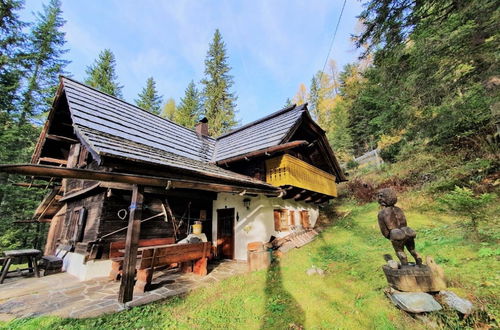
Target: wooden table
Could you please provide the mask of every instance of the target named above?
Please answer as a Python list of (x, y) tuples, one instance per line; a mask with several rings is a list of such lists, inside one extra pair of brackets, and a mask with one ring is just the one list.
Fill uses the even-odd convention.
[(21, 258), (26, 257), (28, 260), (28, 268), (27, 268), (30, 272), (34, 271), (36, 276), (40, 278), (37, 262), (37, 260), (42, 254), (40, 250), (32, 249), (23, 249), (21, 250), (14, 250), (4, 251), (5, 258), (3, 264), (0, 277), (0, 284), (2, 284), (8, 272), (13, 259), (16, 258)]

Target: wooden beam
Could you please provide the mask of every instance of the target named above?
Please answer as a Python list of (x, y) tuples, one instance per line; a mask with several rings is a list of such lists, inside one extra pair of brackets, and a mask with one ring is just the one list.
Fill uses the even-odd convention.
[(47, 134), (46, 139), (50, 140), (63, 142), (72, 144), (77, 143), (79, 143), (79, 141), (75, 139), (63, 136), (61, 136), (53, 134)]
[(17, 186), (29, 188), (39, 188), (46, 189), (51, 187), (46, 184), (37, 184), (25, 182), (20, 182), (22, 183), (12, 183), (12, 185)]
[(294, 148), (307, 145), (309, 143), (304, 140), (297, 140), (299, 141), (294, 141), (282, 144), (275, 146), (262, 149), (241, 155), (221, 160), (216, 162), (217, 165), (227, 165), (227, 164), (243, 160), (248, 160), (253, 157), (256, 157), (266, 155), (270, 155), (271, 153), (288, 150)]
[(294, 200), (298, 200), (301, 196), (307, 192), (307, 190), (302, 190), (294, 196), (292, 197)]
[(304, 199), (304, 202), (308, 203), (313, 201), (318, 198), (316, 197), (320, 194), (316, 193), (312, 193), (310, 196)]
[(280, 196), (281, 189), (264, 183), (260, 186), (256, 186), (252, 187), (251, 183), (239, 185), (231, 184), (211, 183), (167, 177), (148, 176), (135, 174), (108, 172), (93, 170), (73, 168), (68, 168), (39, 164), (40, 165), (28, 164), (18, 164), (16, 165), (0, 165), (0, 172), (14, 173), (28, 175), (33, 175), (39, 177), (52, 177), (69, 178), (99, 181), (119, 182), (146, 186), (177, 188), (203, 190), (221, 192), (240, 193), (245, 190), (248, 193), (264, 194), (272, 196)]
[(45, 162), (58, 164), (63, 165), (67, 165), (67, 160), (60, 159), (48, 157), (41, 157), (39, 160), (39, 162)]
[(142, 186), (134, 185), (133, 187), (132, 198), (130, 207), (129, 222), (127, 231), (124, 260), (123, 269), (123, 274), (121, 280), (118, 298), (118, 302), (125, 304), (133, 299), (133, 294), (135, 273), (137, 258), (137, 252), (140, 233), (140, 226), (142, 213), (143, 195), (144, 188)]
[(314, 193), (315, 192), (309, 191), (304, 191), (302, 192), (296, 196), (294, 198), (295, 201), (301, 201), (306, 199)]

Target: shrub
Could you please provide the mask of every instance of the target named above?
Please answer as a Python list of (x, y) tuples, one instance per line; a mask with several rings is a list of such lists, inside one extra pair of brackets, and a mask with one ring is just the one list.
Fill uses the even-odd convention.
[(359, 163), (352, 159), (348, 161), (346, 165), (346, 168), (350, 170), (353, 169), (357, 168), (359, 165)]
[(361, 204), (370, 202), (374, 200), (375, 193), (375, 189), (373, 185), (358, 178), (355, 178), (347, 183), (347, 189), (350, 195), (354, 197)]
[(472, 190), (466, 187), (462, 188), (456, 186), (455, 189), (438, 200), (439, 203), (458, 215), (466, 217), (470, 220), (470, 224), (475, 233), (478, 234), (478, 222), (483, 221), (485, 217), (484, 208), (489, 202), (493, 200), (494, 195), (486, 193), (478, 196), (475, 196)]

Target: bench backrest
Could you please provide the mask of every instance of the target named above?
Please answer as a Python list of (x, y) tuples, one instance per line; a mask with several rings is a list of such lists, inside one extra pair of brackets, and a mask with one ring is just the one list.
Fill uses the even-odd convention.
[(178, 263), (201, 259), (209, 256), (211, 249), (211, 242), (201, 242), (203, 243), (181, 244), (175, 244), (166, 247), (146, 249), (142, 251), (142, 256), (139, 269), (143, 269), (167, 265), (174, 263)]
[[(138, 241), (138, 247), (146, 247), (158, 245), (175, 244), (175, 238), (171, 237), (166, 238), (162, 238), (142, 239)], [(109, 257), (110, 259), (123, 257), (125, 253), (118, 251), (124, 249), (126, 244), (124, 239), (123, 241), (110, 242), (110, 248)]]

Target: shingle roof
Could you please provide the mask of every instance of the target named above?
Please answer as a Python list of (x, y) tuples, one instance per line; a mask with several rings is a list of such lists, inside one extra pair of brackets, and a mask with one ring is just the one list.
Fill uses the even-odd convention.
[(62, 86), (65, 93), (75, 130), (97, 155), (120, 158), (172, 167), (211, 177), (227, 180), (272, 188), (270, 184), (216, 166), (215, 162), (284, 143), (307, 109), (306, 105), (288, 107), (223, 135), (215, 139), (199, 135), (195, 131), (191, 130), (139, 108), (126, 102), (66, 77), (61, 77)]
[(301, 116), (306, 110), (306, 105), (294, 106), (283, 109), (270, 115), (236, 129), (217, 138), (214, 155), (212, 161), (218, 161), (250, 152), (280, 144), (297, 122)]
[(266, 184), (262, 181), (221, 168), (212, 163), (199, 161), (143, 144), (132, 142), (126, 139), (89, 128), (84, 126), (76, 125), (75, 129), (85, 140), (95, 152), (102, 156), (109, 156), (137, 161), (144, 163), (157, 164), (179, 169), (187, 170), (191, 172), (205, 176), (214, 177), (231, 181), (236, 181), (242, 183), (252, 183), (256, 185), (271, 187), (273, 186)]
[(72, 115), (73, 124), (89, 128), (135, 142), (196, 160), (205, 161), (210, 161), (215, 145), (215, 139), (200, 136), (193, 131), (123, 101), (65, 77), (61, 77)]
[(200, 136), (195, 132), (129, 104), (125, 102), (65, 77), (61, 77), (74, 126), (76, 132), (92, 150), (100, 156), (109, 156), (171, 167), (186, 170), (193, 173), (235, 182), (244, 183), (270, 189), (276, 188), (262, 181), (221, 168), (210, 162), (214, 150), (215, 140), (211, 138)]

